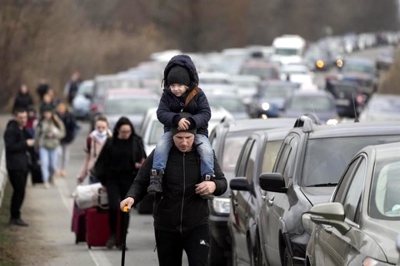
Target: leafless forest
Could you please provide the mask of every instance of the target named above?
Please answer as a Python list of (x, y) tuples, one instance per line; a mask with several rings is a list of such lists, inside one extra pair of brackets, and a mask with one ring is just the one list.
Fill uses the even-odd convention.
[(0, 0), (0, 76), (1, 84), (0, 105), (5, 109), (21, 83), (27, 83), (33, 93), (40, 78), (46, 78), (54, 89), (59, 93), (73, 70), (79, 70), (85, 78), (90, 78), (97, 73), (111, 73), (129, 68), (146, 59), (150, 53), (175, 47), (188, 52), (209, 51), (232, 47), (240, 47), (250, 44), (260, 44), (269, 45), (275, 36), (286, 33), (299, 34), (309, 40), (315, 40), (327, 34), (343, 34), (349, 32), (363, 32), (398, 29), (398, 8), (395, 0), (337, 0), (333, 1), (305, 0), (298, 1), (288, 0), (213, 0), (176, 0), (172, 1), (156, 0)]

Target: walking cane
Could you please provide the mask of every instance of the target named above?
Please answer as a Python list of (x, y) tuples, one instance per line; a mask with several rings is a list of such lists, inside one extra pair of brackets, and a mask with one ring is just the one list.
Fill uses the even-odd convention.
[(123, 226), (122, 231), (121, 245), (122, 249), (121, 266), (125, 266), (125, 255), (126, 245), (127, 225), (128, 221), (129, 209), (126, 205), (123, 209), (123, 218), (122, 216), (123, 221), (122, 226)]

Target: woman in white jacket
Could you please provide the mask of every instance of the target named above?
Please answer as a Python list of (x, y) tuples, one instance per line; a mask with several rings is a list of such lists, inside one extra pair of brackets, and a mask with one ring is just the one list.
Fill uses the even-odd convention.
[(86, 140), (86, 144), (84, 150), (86, 154), (85, 160), (81, 171), (77, 178), (77, 183), (82, 183), (88, 175), (89, 177), (89, 184), (92, 184), (100, 182), (96, 178), (90, 175), (90, 170), (94, 165), (107, 139), (113, 135), (109, 128), (109, 124), (107, 118), (103, 116), (96, 117), (95, 126), (95, 130), (89, 134)]

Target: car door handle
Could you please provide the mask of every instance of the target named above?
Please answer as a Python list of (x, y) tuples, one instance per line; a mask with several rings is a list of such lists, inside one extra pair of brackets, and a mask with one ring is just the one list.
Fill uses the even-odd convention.
[(334, 227), (330, 226), (324, 226), (324, 230), (328, 233), (330, 233), (328, 234), (332, 233), (332, 228)]
[(262, 195), (262, 199), (265, 200), (266, 200), (267, 196), (266, 198), (266, 195)]
[(272, 199), (268, 199), (268, 201), (267, 201), (269, 206), (272, 206), (274, 203), (274, 197), (270, 198)]

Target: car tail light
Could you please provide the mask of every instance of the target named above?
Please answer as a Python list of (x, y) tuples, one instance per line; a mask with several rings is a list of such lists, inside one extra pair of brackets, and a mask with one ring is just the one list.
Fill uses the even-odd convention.
[(91, 111), (98, 111), (99, 110), (99, 106), (96, 104), (92, 104), (90, 108)]
[(364, 96), (361, 94), (357, 94), (356, 98), (356, 102), (359, 104), (363, 104), (364, 102)]

